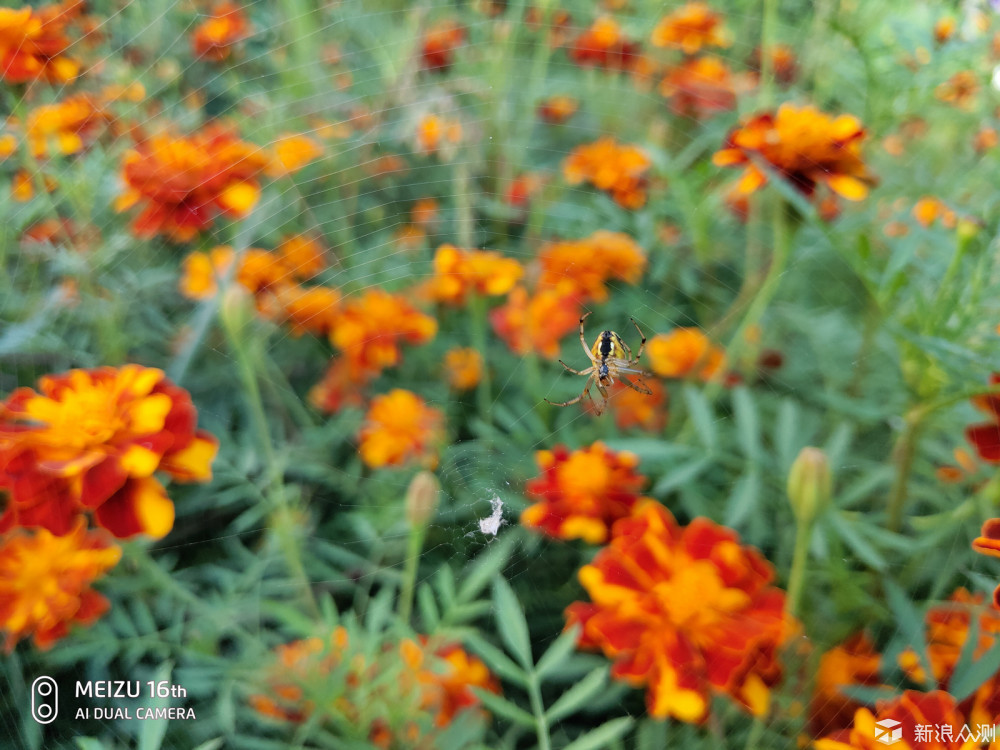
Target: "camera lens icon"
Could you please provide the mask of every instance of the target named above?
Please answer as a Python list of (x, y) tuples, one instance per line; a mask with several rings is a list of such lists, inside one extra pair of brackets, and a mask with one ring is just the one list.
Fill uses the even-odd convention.
[(58, 687), (54, 679), (48, 676), (40, 676), (33, 681), (31, 688), (31, 709), (32, 717), (37, 723), (44, 724), (50, 723), (56, 718), (58, 711)]

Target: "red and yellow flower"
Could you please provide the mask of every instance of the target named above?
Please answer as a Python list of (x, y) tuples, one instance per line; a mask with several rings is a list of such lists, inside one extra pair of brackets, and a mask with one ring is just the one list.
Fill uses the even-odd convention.
[(632, 284), (637, 283), (645, 270), (647, 263), (646, 253), (632, 238), (623, 233), (600, 230), (583, 239), (553, 242), (544, 247), (539, 254), (541, 269), (538, 285), (539, 289), (558, 288), (568, 282), (574, 287), (582, 301), (589, 300), (600, 302), (606, 301), (608, 297), (606, 282), (615, 279)]
[(737, 80), (728, 67), (722, 60), (714, 56), (704, 56), (684, 60), (679, 65), (669, 68), (660, 85), (660, 93), (670, 100), (672, 112), (680, 116), (701, 119), (720, 112), (734, 109), (736, 105), (737, 87)]
[(174, 507), (154, 473), (160, 471), (181, 482), (208, 481), (218, 442), (208, 433), (196, 429), (196, 412), (188, 393), (166, 379), (160, 370), (130, 364), (117, 369), (109, 367), (44, 376), (39, 382), (39, 391), (20, 387), (0, 407), (0, 488), (8, 493), (8, 504), (0, 519), (0, 528), (40, 526), (60, 536), (70, 532), (81, 515), (90, 512), (98, 524), (120, 538), (142, 533), (160, 539), (173, 527)]
[(543, 288), (530, 295), (525, 287), (519, 285), (512, 290), (506, 303), (490, 311), (490, 321), (494, 330), (513, 352), (521, 356), (533, 353), (551, 359), (558, 358), (561, 338), (578, 326), (581, 312), (575, 287), (567, 283), (555, 288)]
[(444, 416), (441, 411), (427, 405), (424, 400), (411, 391), (400, 389), (394, 389), (387, 394), (374, 397), (359, 434), (359, 449), (362, 460), (370, 468), (395, 467), (416, 464), (432, 470), (438, 464), (438, 449), (444, 438)]
[[(990, 421), (973, 425), (967, 428), (965, 432), (966, 439), (973, 445), (981, 459), (990, 463), (1000, 463), (1000, 392), (977, 397), (971, 400), (974, 406), (987, 414)], [(990, 377), (990, 387), (1000, 386), (1000, 373), (993, 373)]]
[(578, 575), (592, 601), (572, 603), (567, 609), (567, 625), (581, 625), (580, 647), (602, 650), (613, 662), (612, 677), (636, 687), (646, 686), (647, 709), (654, 718), (672, 717), (692, 723), (707, 720), (712, 694), (726, 695), (756, 716), (763, 716), (769, 709), (771, 689), (783, 676), (777, 653), (797, 629), (797, 622), (785, 613), (785, 592), (770, 585), (774, 577), (772, 566), (755, 550), (740, 544), (736, 533), (701, 517), (682, 528), (662, 505), (650, 500), (635, 506), (631, 516), (615, 523), (608, 545)]
[(809, 715), (810, 728), (815, 736), (832, 733), (850, 727), (855, 713), (863, 704), (843, 693), (843, 688), (859, 685), (873, 687), (881, 684), (880, 676), (881, 656), (865, 632), (859, 632), (834, 648), (825, 652), (820, 659), (814, 691), (810, 702)]
[(89, 586), (117, 564), (121, 556), (121, 549), (109, 543), (102, 532), (88, 531), (82, 519), (78, 519), (67, 534), (57, 537), (43, 528), (32, 532), (19, 528), (0, 537), (0, 630), (4, 631), (6, 651), (10, 652), (19, 640), (31, 636), (37, 648), (46, 649), (66, 635), (73, 624), (89, 625), (98, 619), (109, 607), (108, 601)]
[[(863, 707), (856, 710), (852, 728), (839, 731), (814, 742), (814, 750), (877, 750), (887, 744), (877, 739), (886, 732), (875, 723), (887, 720), (900, 723), (901, 738), (891, 744), (899, 750), (976, 750), (987, 747), (985, 743), (968, 736), (978, 734), (979, 727), (968, 727), (967, 719), (956, 705), (955, 698), (943, 691), (924, 692), (908, 691), (890, 701), (878, 701), (875, 712)], [(992, 750), (996, 750), (998, 743), (994, 742), (989, 745)]]
[(764, 162), (797, 190), (812, 199), (818, 185), (824, 185), (839, 196), (856, 202), (864, 199), (873, 180), (861, 158), (860, 147), (866, 133), (859, 120), (851, 115), (830, 116), (810, 106), (797, 107), (786, 103), (773, 114), (768, 113), (755, 116), (730, 133), (724, 148), (714, 155), (713, 162), (718, 166), (746, 168), (736, 188), (740, 194), (750, 194), (768, 183), (769, 175), (758, 162)]
[(80, 0), (65, 0), (64, 2), (33, 8), (27, 5), (19, 9), (0, 7), (0, 78), (11, 84), (27, 83), (37, 80), (44, 80), (53, 83), (66, 83), (77, 77), (81, 65), (66, 53), (73, 43), (66, 35), (66, 25), (81, 13), (84, 3)]
[(230, 56), (234, 45), (246, 39), (252, 32), (252, 27), (242, 7), (234, 2), (224, 0), (214, 8), (211, 16), (197, 26), (191, 38), (192, 50), (196, 56), (215, 62), (221, 62)]
[(423, 67), (432, 71), (446, 71), (453, 63), (455, 51), (464, 42), (466, 33), (464, 27), (453, 21), (447, 20), (439, 23), (430, 28), (425, 34), (422, 42), (421, 53)]
[(626, 37), (619, 24), (610, 16), (603, 16), (596, 19), (593, 24), (580, 35), (570, 46), (568, 51), (570, 59), (578, 65), (599, 67), (609, 70), (628, 70), (633, 66), (640, 52), (640, 45)]
[(633, 209), (641, 208), (646, 203), (647, 173), (651, 165), (650, 159), (641, 148), (628, 144), (620, 144), (610, 137), (604, 137), (592, 143), (582, 145), (573, 150), (563, 164), (563, 174), (570, 186), (588, 182), (609, 193), (616, 202), (624, 208)]
[(636, 472), (638, 457), (631, 453), (610, 451), (602, 442), (595, 442), (590, 447), (571, 451), (564, 446), (536, 452), (536, 460), (542, 474), (525, 485), (525, 495), (536, 502), (523, 511), (520, 520), (524, 526), (538, 529), (548, 535), (560, 539), (580, 538), (591, 544), (601, 544), (606, 540), (614, 522), (629, 515), (647, 479)]
[(456, 306), (465, 304), (470, 295), (494, 296), (508, 293), (523, 276), (523, 267), (514, 259), (508, 258), (496, 251), (461, 249), (449, 244), (439, 246), (434, 259), (434, 275), (425, 288), (426, 293), (433, 299), (439, 302)]
[[(967, 641), (971, 637), (974, 623), (978, 623), (978, 635), (971, 656), (976, 662), (995, 644), (1000, 633), (1000, 609), (994, 602), (984, 603), (982, 594), (974, 595), (963, 588), (956, 590), (945, 604), (930, 608), (926, 615), (926, 651), (933, 680), (941, 690), (948, 690), (953, 673), (960, 660)], [(959, 704), (959, 708), (973, 724), (990, 723), (1000, 712), (1000, 670), (983, 682), (973, 694)], [(899, 655), (900, 666), (915, 682), (926, 682), (926, 671), (915, 651), (910, 649)]]
[(692, 55), (707, 46), (725, 47), (729, 46), (729, 38), (723, 27), (723, 18), (704, 2), (690, 2), (659, 21), (652, 34), (652, 42), (654, 46), (681, 49), (685, 54)]
[(258, 201), (260, 194), (258, 178), (270, 162), (264, 151), (239, 139), (231, 128), (214, 123), (187, 137), (162, 133), (140, 142), (124, 156), (122, 175), (126, 188), (116, 201), (115, 208), (121, 212), (139, 204), (143, 208), (132, 224), (132, 231), (141, 239), (163, 234), (177, 241), (187, 242), (212, 225), (217, 214), (238, 217), (246, 216)]
[(68, 97), (57, 103), (38, 107), (31, 111), (27, 118), (27, 138), (34, 156), (38, 158), (48, 157), (52, 144), (59, 153), (66, 155), (78, 153), (93, 142), (101, 131), (111, 120), (110, 114), (101, 102), (89, 94), (79, 93)]

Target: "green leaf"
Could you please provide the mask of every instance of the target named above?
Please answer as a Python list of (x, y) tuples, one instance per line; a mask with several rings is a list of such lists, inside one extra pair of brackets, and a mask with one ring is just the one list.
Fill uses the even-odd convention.
[(542, 681), (566, 661), (566, 660), (575, 650), (580, 628), (578, 624), (574, 624), (570, 629), (562, 633), (546, 651), (538, 661), (535, 670), (538, 680)]
[(711, 451), (715, 449), (717, 440), (715, 425), (715, 418), (711, 406), (700, 389), (690, 384), (684, 384), (683, 389), (683, 394), (691, 420), (699, 437), (705, 448)]
[(755, 463), (760, 461), (761, 452), (758, 411), (750, 391), (744, 384), (734, 388), (732, 392), (735, 423), (742, 449), (747, 460)]
[(782, 476), (787, 472), (795, 458), (798, 441), (797, 429), (799, 425), (799, 409), (795, 401), (789, 398), (784, 398), (781, 402), (778, 412), (775, 428), (775, 442)]
[(530, 713), (501, 697), (493, 693), (477, 687), (472, 687), (473, 692), (490, 712), (521, 726), (534, 729), (536, 725), (535, 719)]
[(474, 633), (463, 636), (463, 641), (480, 656), (490, 669), (501, 677), (525, 687), (529, 680), (528, 674), (513, 662), (507, 655), (484, 639)]
[[(165, 721), (142, 721), (139, 731), (137, 746), (139, 750), (160, 750), (169, 722)], [(153, 680), (157, 683), (170, 680), (172, 669), (172, 662), (164, 662), (154, 675)], [(156, 698), (151, 700), (148, 704), (150, 708), (169, 707), (171, 698)]]
[(853, 524), (849, 521), (839, 512), (834, 512), (826, 515), (829, 524), (860, 559), (871, 567), (880, 572), (885, 572), (887, 565), (886, 561), (876, 549), (855, 529)]
[(501, 575), (494, 579), (493, 588), (493, 600), (498, 627), (500, 635), (508, 650), (520, 663), (525, 669), (531, 671), (533, 663), (528, 626), (521, 606), (509, 584)]
[(440, 615), (435, 600), (433, 591), (428, 583), (422, 583), (417, 590), (417, 599), (423, 626), (424, 632), (431, 633), (437, 630), (440, 623)]
[(605, 665), (592, 671), (559, 697), (546, 713), (546, 718), (553, 723), (580, 710), (603, 690), (609, 673), (609, 667)]
[(631, 727), (635, 720), (627, 716), (614, 719), (604, 723), (595, 729), (566, 746), (563, 750), (600, 750), (607, 748), (608, 744), (623, 736)]
[[(899, 629), (909, 646), (913, 648), (919, 659), (921, 667), (930, 680), (932, 673), (928, 656), (924, 630), (924, 617), (913, 604), (904, 590), (888, 577), (882, 581), (886, 591), (888, 603)], [(927, 687), (932, 688), (929, 681)]]
[(973, 626), (968, 635), (959, 661), (948, 684), (948, 692), (952, 694), (957, 702), (961, 702), (971, 695), (988, 679), (1000, 670), (1000, 639), (996, 640), (990, 648), (977, 660), (972, 660), (976, 645), (979, 641), (979, 618), (973, 617)]
[(726, 526), (739, 527), (744, 520), (750, 517), (757, 507), (760, 494), (760, 477), (758, 471), (752, 468), (735, 483), (726, 508), (725, 519)]
[(701, 457), (666, 472), (665, 476), (656, 483), (652, 489), (652, 495), (661, 496), (673, 490), (690, 482), (714, 464), (713, 460), (709, 457)]
[(194, 750), (217, 750), (223, 746), (225, 741), (223, 738), (215, 738), (199, 744)]
[(503, 569), (520, 537), (519, 534), (507, 532), (486, 548), (469, 567), (463, 578), (462, 584), (457, 595), (457, 602), (464, 603), (470, 601), (482, 591), (493, 577)]

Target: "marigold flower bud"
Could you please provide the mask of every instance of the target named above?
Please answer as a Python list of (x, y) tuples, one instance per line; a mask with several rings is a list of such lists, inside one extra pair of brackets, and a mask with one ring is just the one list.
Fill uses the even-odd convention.
[(405, 502), (406, 519), (412, 527), (421, 527), (427, 524), (434, 516), (437, 509), (440, 490), (440, 484), (436, 476), (429, 471), (424, 470), (417, 473), (411, 481), (406, 493)]
[(800, 522), (811, 523), (828, 505), (832, 495), (832, 474), (826, 454), (820, 449), (808, 446), (802, 449), (790, 469), (787, 485), (787, 491), (793, 511)]

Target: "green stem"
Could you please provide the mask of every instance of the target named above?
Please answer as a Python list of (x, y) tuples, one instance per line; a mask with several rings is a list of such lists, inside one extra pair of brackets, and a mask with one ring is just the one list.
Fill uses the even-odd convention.
[(892, 531), (898, 531), (902, 524), (903, 513), (908, 491), (908, 486), (916, 451), (919, 431), (927, 412), (926, 407), (916, 407), (906, 415), (904, 427), (893, 448), (892, 457), (896, 470), (888, 502), (888, 528)]
[(761, 57), (760, 90), (759, 102), (762, 109), (768, 109), (772, 103), (774, 85), (773, 74), (773, 63), (771, 55), (775, 40), (775, 31), (777, 23), (778, 0), (763, 0), (761, 36)]
[(483, 361), (482, 377), (477, 387), (477, 407), (480, 419), (486, 424), (490, 424), (490, 418), (492, 403), (491, 388), (491, 380), (487, 350), (487, 301), (485, 297), (474, 293), (470, 298), (469, 304), (470, 316), (470, 336), (473, 346), (481, 354)]
[(538, 677), (532, 672), (529, 677), (527, 688), (532, 709), (535, 718), (536, 732), (539, 746), (539, 750), (551, 750), (551, 740), (549, 734), (549, 730), (548, 721), (545, 715)]
[(418, 572), (419, 560), (426, 534), (426, 525), (422, 524), (413, 525), (409, 535), (399, 603), (399, 616), (402, 621), (408, 623), (411, 615), (416, 579)]
[(802, 593), (804, 586), (810, 539), (813, 525), (811, 521), (798, 520), (796, 526), (796, 535), (792, 562), (789, 575), (785, 607), (786, 613), (794, 617), (798, 616)]
[(236, 359), (241, 383), (246, 394), (255, 433), (270, 473), (269, 497), (274, 501), (275, 511), (272, 521), (279, 543), (290, 571), (299, 583), (304, 597), (313, 613), (318, 614), (319, 610), (299, 552), (297, 541), (293, 530), (296, 524), (285, 489), (282, 466), (275, 453), (254, 362), (258, 359), (250, 350), (250, 344), (256, 342), (255, 338), (246, 334), (237, 323), (238, 315), (222, 315), (222, 322), (230, 348)]

